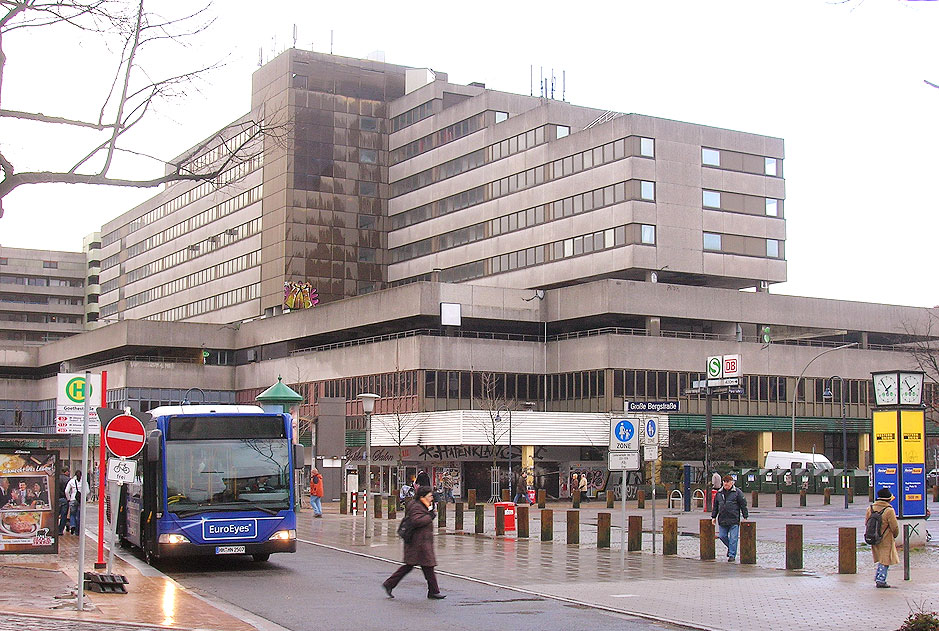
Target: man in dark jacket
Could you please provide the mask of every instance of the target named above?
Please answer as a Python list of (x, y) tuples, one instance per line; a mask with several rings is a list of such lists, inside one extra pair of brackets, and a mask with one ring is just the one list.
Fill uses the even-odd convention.
[(728, 562), (734, 562), (737, 552), (740, 518), (742, 513), (743, 518), (748, 518), (748, 510), (743, 492), (735, 487), (733, 477), (725, 474), (722, 479), (722, 488), (715, 496), (712, 511), (712, 520), (719, 528), (719, 538), (727, 547), (727, 558)]
[(394, 598), (392, 591), (402, 579), (406, 575), (416, 566), (421, 566), (428, 588), (427, 599), (442, 599), (446, 596), (440, 593), (434, 569), (436, 562), (433, 544), (433, 523), (436, 513), (430, 508), (433, 504), (433, 489), (428, 486), (418, 487), (414, 500), (406, 504), (406, 519), (410, 520), (412, 528), (412, 535), (404, 544), (404, 564), (395, 571), (382, 585), (389, 598)]

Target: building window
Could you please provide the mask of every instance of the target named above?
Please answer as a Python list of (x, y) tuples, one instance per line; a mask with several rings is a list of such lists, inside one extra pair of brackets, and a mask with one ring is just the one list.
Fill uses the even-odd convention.
[(507, 120), (509, 116), (507, 112), (495, 111), (495, 123), (497, 124)]
[(368, 149), (363, 149), (359, 148), (359, 162), (367, 164), (376, 164), (378, 160), (378, 153), (376, 150)]
[(655, 225), (641, 225), (641, 243), (644, 244), (655, 245)]
[(57, 269), (58, 266), (56, 261), (43, 261), (43, 268), (52, 269)]
[(709, 233), (705, 232), (703, 245), (705, 250), (716, 251), (721, 251), (721, 235), (714, 233)]
[(764, 169), (765, 175), (774, 176), (778, 176), (777, 167), (777, 160), (774, 158), (764, 158)]
[(655, 201), (655, 183), (650, 181), (641, 181), (640, 190), (640, 196), (642, 200), (651, 201)]
[(774, 239), (766, 239), (766, 256), (770, 258), (779, 258), (779, 241)]
[(8, 258), (4, 257), (0, 257), (0, 265), (8, 265)]
[(702, 148), (702, 164), (709, 166), (720, 166), (720, 155), (719, 151), (714, 149)]
[(557, 131), (556, 136), (558, 140), (569, 135), (570, 131), (570, 127), (568, 126), (557, 125), (556, 127)]
[(778, 217), (778, 200), (769, 198), (764, 201), (766, 201), (765, 212), (766, 216)]
[(721, 196), (720, 192), (716, 191), (704, 190), (702, 203), (705, 208), (721, 208)]
[(378, 119), (370, 117), (360, 117), (359, 122), (359, 126), (360, 130), (367, 131), (379, 131), (379, 123)]
[(378, 193), (378, 185), (376, 182), (364, 181), (359, 181), (359, 195), (369, 197), (377, 197)]
[(645, 157), (655, 158), (654, 145), (654, 139), (642, 137), (640, 140), (640, 155)]

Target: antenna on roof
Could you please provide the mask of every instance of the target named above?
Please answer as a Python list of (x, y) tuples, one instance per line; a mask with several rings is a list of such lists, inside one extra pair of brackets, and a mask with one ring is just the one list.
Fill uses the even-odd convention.
[(544, 79), (543, 66), (540, 66), (540, 95), (542, 98), (545, 96), (544, 87)]
[(530, 67), (530, 96), (533, 96), (533, 64), (531, 64)]
[(562, 101), (566, 101), (566, 70), (562, 70)]
[(331, 28), (330, 35), (330, 55), (334, 54), (333, 53), (334, 32)]
[(297, 30), (297, 26), (295, 23), (293, 26), (293, 47), (296, 48), (297, 42), (297, 34), (298, 34)]
[(258, 67), (259, 67), (263, 66), (263, 47), (259, 47), (259, 54)]
[(553, 67), (551, 70), (550, 97), (553, 101), (554, 98), (555, 84), (555, 77)]

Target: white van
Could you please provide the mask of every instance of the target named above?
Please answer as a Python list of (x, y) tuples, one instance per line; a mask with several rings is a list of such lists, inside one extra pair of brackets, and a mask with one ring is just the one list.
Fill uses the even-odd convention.
[(827, 457), (821, 454), (815, 454), (800, 452), (771, 451), (767, 453), (764, 465), (765, 469), (798, 469), (833, 470), (833, 465)]

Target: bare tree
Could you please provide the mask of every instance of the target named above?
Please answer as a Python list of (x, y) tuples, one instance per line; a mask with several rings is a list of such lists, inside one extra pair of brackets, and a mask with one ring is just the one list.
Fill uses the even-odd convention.
[[(480, 388), (478, 395), (475, 391), (474, 396), (478, 408), (485, 411), (487, 415), (474, 422), (475, 427), (485, 436), (487, 442), (491, 447), (493, 472), (497, 470), (497, 464), (498, 446), (511, 429), (511, 414), (517, 403), (514, 399), (508, 399), (506, 395), (504, 376), (493, 373), (478, 373)], [(492, 488), (494, 495), (496, 489)]]
[(396, 468), (396, 480), (399, 485), (406, 481), (401, 478), (404, 468), (402, 452), (402, 448), (409, 443), (409, 437), (425, 422), (427, 415), (423, 413), (412, 411), (416, 397), (416, 373), (412, 371), (403, 372), (397, 369), (391, 376), (392, 382), (388, 391), (382, 394), (385, 413), (377, 419), (381, 428), (393, 441), (397, 447)]
[[(13, 157), (0, 145), (0, 218), (3, 213), (3, 200), (12, 191), (23, 185), (60, 183), (149, 188), (180, 181), (218, 181), (231, 168), (257, 155), (258, 140), (263, 136), (283, 137), (283, 121), (242, 120), (212, 137), (180, 158), (170, 161), (155, 157), (144, 147), (135, 146), (129, 135), (161, 101), (186, 96), (206, 73), (218, 67), (218, 63), (183, 71), (173, 70), (167, 73), (146, 65), (146, 53), (153, 53), (150, 58), (159, 58), (167, 45), (186, 46), (210, 27), (214, 20), (208, 15), (209, 4), (178, 17), (164, 18), (144, 9), (144, 0), (0, 0), (0, 117), (18, 122), (22, 126), (39, 125), (45, 128), (66, 128), (90, 132), (94, 137), (73, 157), (74, 163), (66, 170), (17, 170)], [(78, 118), (37, 111), (24, 111), (3, 108), (3, 74), (8, 60), (4, 43), (7, 38), (28, 35), (39, 47), (50, 44), (39, 35), (55, 36), (66, 30), (79, 31), (100, 38), (113, 53), (111, 87), (100, 97), (97, 115)], [(158, 177), (137, 179), (114, 175), (115, 163), (123, 156), (144, 157), (164, 164), (164, 174)], [(98, 68), (89, 68), (89, 74), (98, 74)]]
[(923, 393), (923, 403), (927, 406), (928, 415), (933, 419), (939, 418), (939, 399), (936, 395), (939, 391), (939, 310), (934, 308), (925, 310), (925, 318), (918, 323), (904, 323), (904, 327), (907, 337), (905, 348), (917, 366), (925, 373)]

